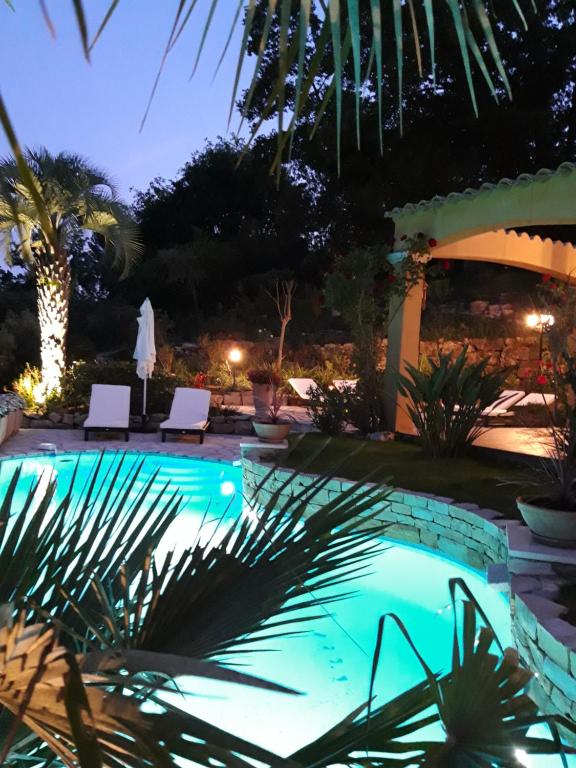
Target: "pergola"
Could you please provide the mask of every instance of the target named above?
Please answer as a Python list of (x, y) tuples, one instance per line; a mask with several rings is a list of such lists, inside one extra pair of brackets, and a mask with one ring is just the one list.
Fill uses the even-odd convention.
[[(403, 235), (414, 236), (420, 232), (437, 241), (438, 245), (432, 250), (431, 257), (437, 259), (456, 259), (497, 263), (526, 269), (559, 277), (576, 276), (576, 246), (509, 230), (535, 226), (576, 225), (576, 164), (565, 162), (556, 170), (542, 170), (533, 175), (523, 174), (514, 180), (504, 179), (494, 184), (485, 184), (478, 188), (396, 208), (385, 214), (394, 220), (396, 237)], [(420, 327), (424, 286), (423, 281), (412, 289), (404, 299), (393, 303), (390, 309), (386, 379), (386, 398), (389, 422), (396, 431), (409, 434), (415, 431), (398, 390), (397, 372), (404, 372), (406, 363), (417, 366), (419, 357)]]

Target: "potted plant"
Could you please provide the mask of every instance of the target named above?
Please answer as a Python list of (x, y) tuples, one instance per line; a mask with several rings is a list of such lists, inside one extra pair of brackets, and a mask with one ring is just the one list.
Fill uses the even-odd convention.
[(280, 414), (282, 409), (282, 405), (280, 401), (278, 387), (274, 386), (272, 392), (272, 399), (268, 411), (267, 416), (263, 418), (256, 416), (253, 422), (254, 431), (258, 437), (262, 442), (273, 443), (278, 443), (283, 441), (287, 436), (291, 428), (291, 422), (281, 418)]
[(572, 410), (564, 427), (553, 427), (551, 431), (553, 446), (550, 458), (544, 465), (544, 479), (537, 493), (533, 495), (517, 497), (517, 505), (522, 517), (536, 539), (548, 545), (559, 547), (576, 547), (576, 415)]
[(269, 411), (275, 397), (275, 392), (280, 383), (280, 376), (271, 366), (248, 370), (246, 375), (248, 379), (252, 384), (253, 390), (253, 399), (256, 419), (265, 419), (269, 416)]

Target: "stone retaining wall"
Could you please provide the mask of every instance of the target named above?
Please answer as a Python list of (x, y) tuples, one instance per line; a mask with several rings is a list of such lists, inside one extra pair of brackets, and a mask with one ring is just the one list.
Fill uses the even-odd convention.
[[(393, 539), (430, 548), (484, 573), (496, 588), (509, 593), (513, 636), (522, 659), (535, 674), (531, 687), (531, 693), (544, 713), (559, 713), (576, 722), (576, 628), (561, 618), (566, 609), (554, 601), (562, 581), (553, 569), (553, 562), (563, 558), (557, 550), (532, 544), (521, 550), (510, 540), (516, 530), (522, 528), (518, 521), (507, 520), (493, 510), (483, 509), (473, 504), (458, 504), (451, 499), (399, 489), (392, 489), (388, 500), (379, 504), (378, 519), (390, 523), (385, 534)], [(277, 468), (261, 460), (269, 460), (265, 450), (251, 449), (249, 456), (242, 457), (244, 493), (260, 503), (266, 503), (274, 492), (281, 490), (279, 504), (315, 480), (315, 475), (301, 474), (292, 480), (292, 470)], [(350, 481), (333, 477), (322, 489), (309, 508), (314, 511), (353, 485)]]

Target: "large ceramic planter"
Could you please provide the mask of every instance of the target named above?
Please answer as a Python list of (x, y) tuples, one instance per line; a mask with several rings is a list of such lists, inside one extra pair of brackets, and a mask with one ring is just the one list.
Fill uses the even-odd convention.
[(273, 443), (280, 443), (286, 438), (290, 431), (292, 423), (288, 422), (273, 423), (255, 420), (253, 422), (253, 426), (257, 436), (262, 442)]
[(270, 408), (271, 408), (274, 396), (274, 387), (272, 384), (264, 383), (253, 383), (253, 400), (255, 412), (255, 417), (258, 419), (264, 419), (268, 417)]
[(518, 497), (517, 506), (525, 522), (536, 539), (545, 544), (557, 547), (576, 547), (576, 511), (557, 510), (544, 506), (546, 499)]

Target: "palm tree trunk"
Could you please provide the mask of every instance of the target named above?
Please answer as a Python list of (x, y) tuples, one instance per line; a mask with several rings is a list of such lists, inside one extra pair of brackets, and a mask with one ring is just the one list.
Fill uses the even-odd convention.
[(37, 292), (37, 304), (40, 332), (42, 381), (45, 394), (59, 389), (65, 368), (66, 352), (66, 340), (68, 325), (70, 286), (71, 279), (69, 263), (65, 253), (44, 252), (37, 257), (35, 265), (35, 273)]

